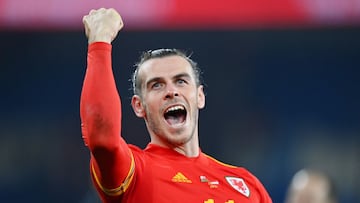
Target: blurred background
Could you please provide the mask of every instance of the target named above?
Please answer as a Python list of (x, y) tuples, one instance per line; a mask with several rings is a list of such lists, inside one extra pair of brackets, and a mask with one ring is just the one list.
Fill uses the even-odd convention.
[(200, 143), (203, 151), (225, 162), (246, 167), (260, 179), (268, 190), (275, 203), (284, 202), (287, 188), (293, 175), (302, 168), (313, 168), (323, 171), (332, 177), (337, 187), (340, 203), (360, 203), (360, 50), (360, 0), (283, 0), (271, 1), (251, 0), (196, 1), (186, 0), (88, 0), (84, 1), (58, 0), (0, 0), (0, 11), (0, 202), (72, 202), (86, 203), (99, 202), (93, 190), (89, 176), (89, 153), (81, 138), (79, 108), (80, 93), (86, 66), (87, 43), (82, 24), (82, 17), (95, 7), (115, 7), (123, 17), (125, 27), (113, 44), (114, 72), (122, 99), (123, 111), (123, 136), (130, 143), (145, 147), (149, 140), (143, 121), (135, 117), (130, 106), (130, 76), (141, 51), (160, 48), (177, 48), (187, 51), (203, 70), (207, 96), (206, 107), (200, 114)]

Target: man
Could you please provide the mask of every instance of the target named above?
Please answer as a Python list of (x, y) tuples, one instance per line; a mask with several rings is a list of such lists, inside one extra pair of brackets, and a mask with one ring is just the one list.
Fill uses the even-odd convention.
[(199, 110), (205, 106), (205, 96), (199, 80), (199, 69), (193, 61), (180, 51), (173, 49), (161, 49), (144, 53), (133, 76), (134, 95), (131, 102), (134, 111), (137, 116), (144, 119), (151, 139), (149, 145), (143, 150), (135, 146), (127, 144), (121, 137), (121, 106), (112, 71), (111, 56), (111, 43), (123, 25), (120, 15), (113, 9), (102, 9), (91, 11), (83, 20), (89, 45), (88, 50), (88, 64), (81, 97), (81, 107), (82, 131), (85, 143), (91, 151), (90, 171), (95, 187), (104, 202), (167, 203), (187, 202), (214, 203), (268, 203), (272, 202), (266, 190), (257, 178), (245, 169), (224, 164), (204, 154), (199, 148), (198, 131), (198, 124)]
[(306, 169), (302, 169), (295, 174), (290, 184), (287, 194), (285, 202), (288, 203), (337, 203), (337, 194), (334, 183), (332, 181), (327, 175), (319, 171), (312, 170)]

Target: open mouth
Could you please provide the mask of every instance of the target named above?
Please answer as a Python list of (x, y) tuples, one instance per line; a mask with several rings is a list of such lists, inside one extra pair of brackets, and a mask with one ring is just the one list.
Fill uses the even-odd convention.
[(164, 117), (168, 124), (173, 125), (178, 125), (184, 123), (186, 119), (187, 112), (184, 106), (178, 105), (170, 107), (165, 111), (164, 116)]

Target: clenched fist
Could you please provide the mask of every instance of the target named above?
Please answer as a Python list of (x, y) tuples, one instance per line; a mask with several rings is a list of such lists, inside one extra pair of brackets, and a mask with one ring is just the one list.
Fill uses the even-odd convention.
[(83, 21), (85, 28), (85, 33), (88, 39), (88, 43), (90, 44), (94, 42), (102, 42), (111, 43), (115, 38), (123, 26), (123, 22), (120, 15), (115, 9), (111, 8), (109, 9), (101, 8), (97, 10), (91, 10), (88, 15), (83, 16)]

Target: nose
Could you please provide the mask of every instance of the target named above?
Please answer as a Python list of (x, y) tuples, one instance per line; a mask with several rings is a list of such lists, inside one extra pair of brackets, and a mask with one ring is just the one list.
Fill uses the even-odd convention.
[(168, 88), (165, 96), (165, 99), (171, 99), (175, 97), (179, 96), (179, 94), (177, 90), (175, 89), (177, 88)]
[(167, 99), (169, 99), (179, 96), (178, 92), (174, 91), (168, 91), (165, 97)]

